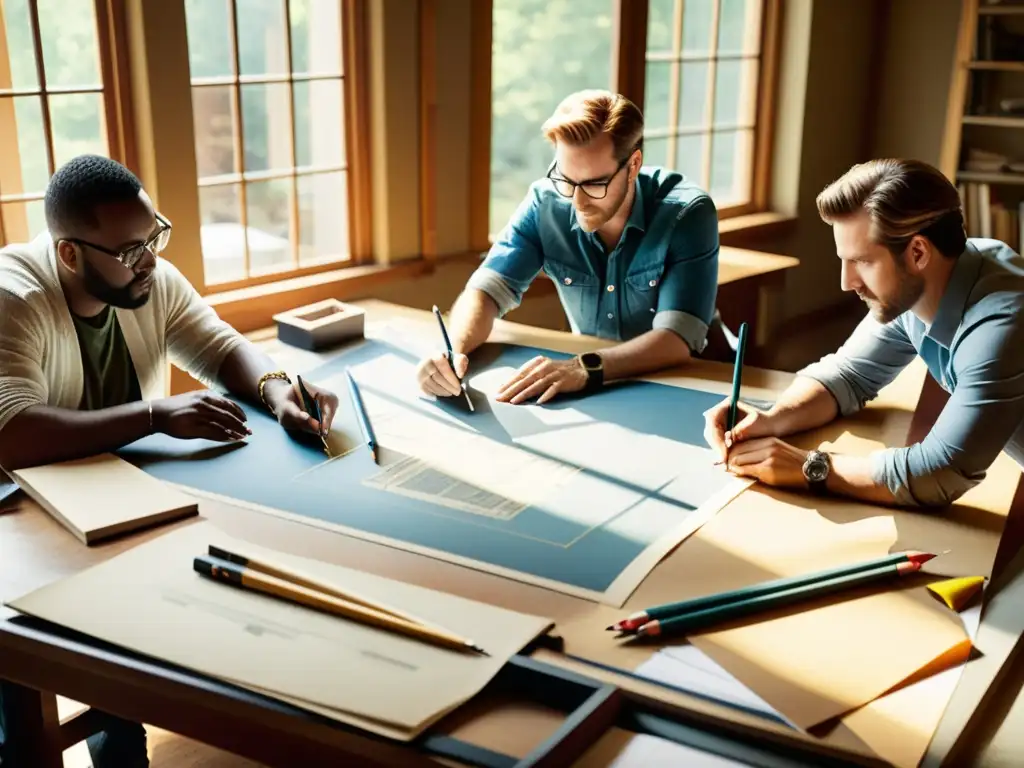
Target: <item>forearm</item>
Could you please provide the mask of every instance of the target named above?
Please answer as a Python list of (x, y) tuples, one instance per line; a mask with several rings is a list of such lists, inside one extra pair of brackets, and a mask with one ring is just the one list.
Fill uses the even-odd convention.
[(675, 333), (664, 329), (653, 329), (635, 338), (617, 345), (600, 350), (604, 371), (604, 381), (611, 381), (640, 375), (687, 363), (691, 358), (690, 350), (686, 342)]
[(488, 339), (498, 315), (498, 308), (493, 299), (481, 290), (468, 287), (458, 298), (452, 308), (447, 328), (453, 348), (456, 353), (468, 355)]
[(772, 432), (777, 438), (815, 428), (833, 421), (838, 414), (837, 404), (830, 392), (820, 383), (814, 379), (798, 376), (788, 388), (780, 395), (775, 404), (768, 412), (772, 425)]
[(145, 400), (100, 410), (82, 411), (38, 405), (27, 408), (12, 418), (0, 432), (0, 466), (7, 470), (12, 470), (86, 457), (117, 450), (150, 434), (152, 430), (149, 404)]
[(826, 481), (826, 488), (830, 493), (882, 505), (896, 505), (897, 500), (886, 485), (873, 479), (872, 464), (871, 458), (851, 455), (832, 454), (832, 468)]
[[(259, 394), (259, 382), (263, 375), (281, 369), (270, 357), (254, 344), (247, 342), (237, 346), (223, 361), (218, 373), (219, 382), (232, 394), (255, 405), (264, 406)], [(267, 380), (264, 386), (264, 394), (272, 410), (277, 399), (288, 385), (286, 381), (276, 378)]]

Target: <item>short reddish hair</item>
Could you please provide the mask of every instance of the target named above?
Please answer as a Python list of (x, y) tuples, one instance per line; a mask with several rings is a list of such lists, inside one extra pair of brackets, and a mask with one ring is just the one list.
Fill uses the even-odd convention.
[(553, 143), (560, 141), (574, 146), (587, 144), (601, 134), (609, 135), (613, 143), (615, 156), (622, 161), (642, 145), (644, 122), (641, 110), (631, 101), (625, 97), (605, 90), (589, 89), (570, 94), (558, 106), (542, 128), (544, 136)]

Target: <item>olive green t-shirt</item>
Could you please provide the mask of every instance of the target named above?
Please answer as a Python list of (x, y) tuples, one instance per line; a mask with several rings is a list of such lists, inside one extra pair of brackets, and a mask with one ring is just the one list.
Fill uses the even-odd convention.
[(142, 399), (136, 372), (115, 313), (109, 305), (102, 312), (91, 318), (84, 318), (72, 314), (81, 350), (84, 375), (84, 386), (82, 399), (79, 408), (83, 410), (95, 410), (120, 405)]

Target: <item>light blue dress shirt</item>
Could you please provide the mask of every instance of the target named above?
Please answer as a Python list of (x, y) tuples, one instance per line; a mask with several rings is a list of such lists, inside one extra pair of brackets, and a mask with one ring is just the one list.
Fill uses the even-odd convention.
[(887, 486), (901, 505), (942, 505), (950, 503), (984, 478), (986, 472), (1002, 450), (1024, 467), (1024, 259), (1003, 243), (992, 239), (970, 239), (951, 274), (950, 280), (930, 328), (909, 311), (887, 324), (880, 324), (868, 314), (838, 351), (798, 372), (823, 384), (833, 395), (843, 416), (857, 411), (919, 354), (933, 377), (951, 396), (927, 437), (918, 444), (873, 453), (873, 481)]
[(709, 195), (682, 175), (659, 168), (643, 167), (635, 181), (635, 200), (619, 242), (609, 253), (596, 233), (587, 233), (578, 225), (571, 200), (560, 195), (546, 178), (535, 182), (467, 285), (485, 292), (496, 302), (501, 317), (519, 305), (527, 289), (542, 269), (552, 278), (573, 332), (621, 341), (632, 339), (654, 328), (668, 329), (679, 335), (695, 353), (704, 350), (717, 294), (719, 244), (717, 211)]

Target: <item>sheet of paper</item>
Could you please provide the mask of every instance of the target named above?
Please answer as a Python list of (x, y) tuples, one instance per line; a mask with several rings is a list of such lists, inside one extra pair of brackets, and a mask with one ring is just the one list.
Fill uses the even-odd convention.
[[(552, 625), (547, 619), (517, 613), (333, 565), (271, 551), (231, 537), (204, 521), (166, 534), (103, 563), (10, 602), (11, 607), (129, 649), (289, 700), (398, 739), (410, 737), (479, 691), (511, 656)], [(455, 651), (200, 577), (192, 568), (193, 557), (206, 554), (210, 543), (249, 556), (267, 559), (405, 610), (477, 642), (492, 655), (485, 656)]]
[(656, 736), (614, 729), (603, 737), (574, 764), (575, 768), (665, 768), (669, 766), (691, 768), (747, 768), (748, 764)]

